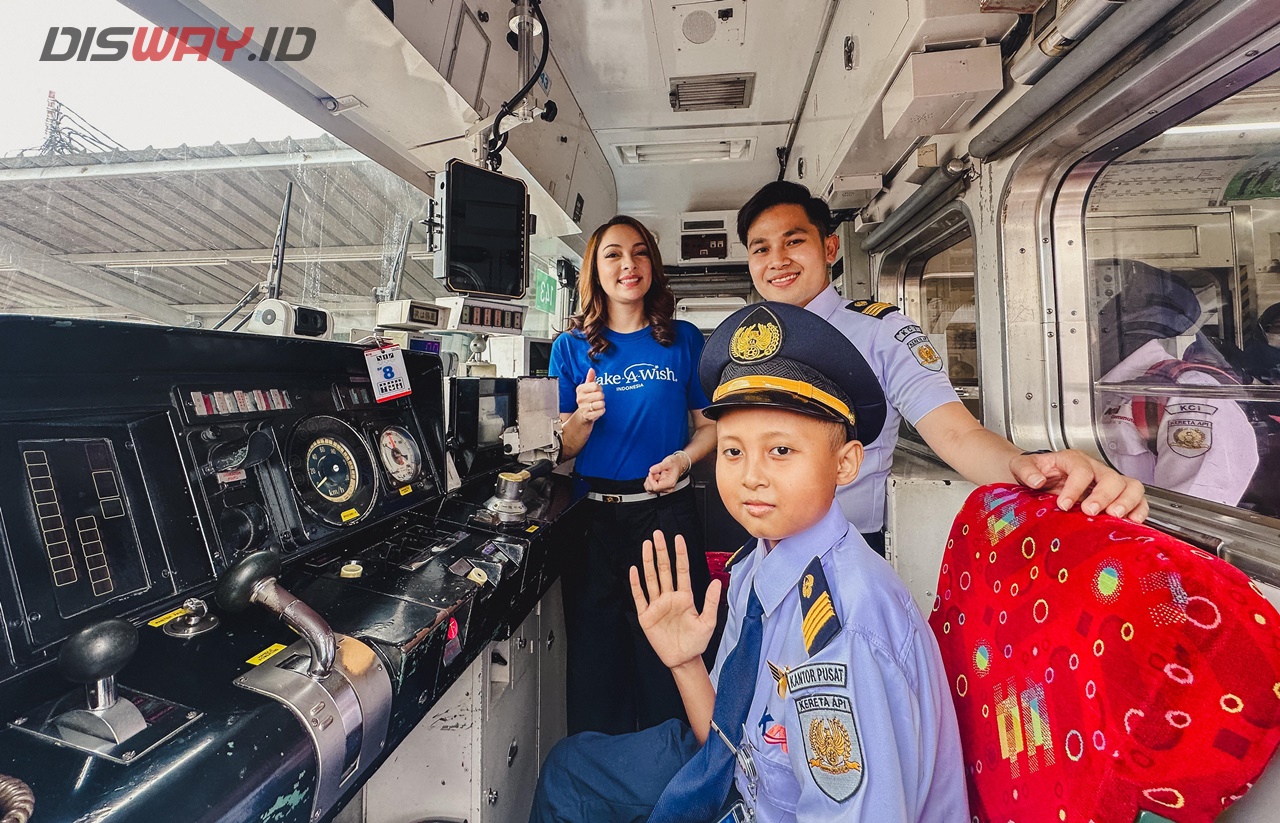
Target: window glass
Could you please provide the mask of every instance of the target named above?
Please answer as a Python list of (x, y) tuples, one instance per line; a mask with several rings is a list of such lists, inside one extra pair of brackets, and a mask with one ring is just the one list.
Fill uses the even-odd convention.
[(946, 371), (959, 396), (975, 417), (982, 418), (979, 388), (975, 296), (974, 241), (968, 235), (944, 248), (921, 257), (909, 265), (909, 272), (919, 272), (908, 281), (908, 313), (917, 319), (946, 365)]
[[(422, 218), (427, 217), (428, 196), (225, 69), (217, 59), (40, 61), (41, 47), (64, 52), (75, 32), (119, 26), (154, 38), (163, 33), (125, 6), (93, 0), (67, 0), (56, 4), (25, 4), (6, 11), (6, 33), (12, 46), (0, 54), (7, 110), (0, 120), (0, 312), (117, 319), (211, 328), (267, 278), (287, 185), (294, 186), (278, 296), (286, 302), (327, 309), (335, 340), (373, 327), (375, 296), (429, 300), (448, 294), (432, 276), (432, 256)], [(547, 334), (552, 317), (530, 310), (535, 332)], [(235, 327), (257, 301), (256, 295), (224, 328)], [(60, 31), (50, 46), (46, 41), (51, 30)]]
[(1156, 487), (1280, 517), (1280, 76), (1270, 76), (1117, 158), (1097, 177), (1086, 204), (1086, 228), (1096, 431), (1102, 451), (1118, 469)]

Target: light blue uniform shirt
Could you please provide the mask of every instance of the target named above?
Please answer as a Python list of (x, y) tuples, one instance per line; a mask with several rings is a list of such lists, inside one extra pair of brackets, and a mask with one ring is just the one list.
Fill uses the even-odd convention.
[[(823, 519), (806, 531), (778, 542), (767, 555), (761, 545), (733, 567), (729, 591), (729, 618), (712, 676), (716, 684), (726, 657), (737, 641), (752, 584), (764, 608), (760, 666), (744, 735), (759, 773), (755, 804), (758, 823), (813, 821), (950, 823), (970, 820), (956, 716), (936, 640), (906, 588), (887, 562), (871, 550), (834, 503)], [(800, 591), (807, 564), (819, 557), (841, 629), (812, 659), (806, 652)], [(816, 732), (819, 747), (830, 751), (832, 739), (844, 739), (849, 754), (831, 770), (809, 765), (818, 753), (813, 742)], [(790, 687), (782, 697), (770, 665), (791, 671)], [(747, 778), (739, 765), (734, 778), (741, 795), (751, 803)], [(724, 745), (713, 732), (706, 745)], [(851, 796), (836, 800), (858, 782)], [(736, 744), (740, 734), (726, 731)]]
[(914, 425), (929, 412), (948, 402), (958, 402), (958, 397), (947, 376), (944, 361), (934, 353), (927, 337), (915, 321), (898, 311), (878, 319), (846, 308), (849, 302), (838, 294), (834, 287), (828, 287), (805, 307), (834, 326), (858, 349), (879, 379), (887, 400), (887, 415), (881, 434), (871, 443), (864, 442), (865, 457), (857, 478), (838, 490), (837, 497), (847, 518), (862, 533), (876, 532), (884, 526), (887, 480), (902, 418)]

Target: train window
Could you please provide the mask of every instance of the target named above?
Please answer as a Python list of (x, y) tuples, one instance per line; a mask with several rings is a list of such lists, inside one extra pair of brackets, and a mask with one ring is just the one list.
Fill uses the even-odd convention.
[(1156, 487), (1280, 518), (1280, 149), (1280, 75), (1271, 75), (1113, 159), (1096, 178), (1084, 207), (1095, 433), (1103, 453), (1119, 469)]
[(958, 237), (952, 235), (941, 249), (934, 247), (908, 261), (905, 282), (907, 313), (917, 319), (945, 364), (947, 373), (960, 398), (977, 418), (981, 420), (975, 301), (975, 270), (974, 241), (966, 231)]
[[(327, 309), (335, 339), (345, 340), (350, 329), (372, 329), (375, 291), (428, 301), (446, 293), (432, 277), (430, 246), (420, 219), (426, 216), (429, 196), (223, 68), (216, 59), (177, 58), (175, 40), (123, 5), (107, 3), (97, 9), (99, 26), (134, 26), (172, 60), (109, 60), (94, 52), (89, 63), (70, 61), (83, 30), (68, 27), (53, 9), (34, 4), (11, 19), (18, 41), (44, 45), (55, 57), (36, 63), (21, 49), (11, 64), (0, 55), (9, 106), (0, 125), (0, 312), (146, 321), (178, 326), (213, 327), (245, 295), (268, 279), (287, 183), (294, 186), (278, 297), (284, 301)], [(255, 303), (256, 295), (224, 328), (233, 328)], [(84, 61), (92, 28), (78, 53)], [(292, 49), (304, 46), (299, 34)]]

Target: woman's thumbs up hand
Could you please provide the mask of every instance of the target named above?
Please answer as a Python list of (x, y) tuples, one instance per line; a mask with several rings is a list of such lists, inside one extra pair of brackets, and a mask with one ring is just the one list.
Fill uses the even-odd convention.
[(586, 376), (585, 381), (576, 387), (577, 414), (587, 423), (592, 424), (605, 413), (605, 403), (603, 389), (597, 381), (595, 370), (591, 367)]

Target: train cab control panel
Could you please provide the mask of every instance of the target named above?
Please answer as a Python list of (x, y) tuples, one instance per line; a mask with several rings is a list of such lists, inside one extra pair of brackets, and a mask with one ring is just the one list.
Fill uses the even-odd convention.
[[(29, 784), (42, 819), (318, 821), (332, 817), (491, 639), (519, 624), (554, 580), (554, 545), (579, 528), (572, 490), (547, 461), (522, 464), (483, 449), (474, 432), (462, 436), (466, 454), (450, 454), (440, 360), (432, 353), (404, 352), (411, 395), (377, 403), (360, 345), (105, 322), (0, 316), (0, 382), (0, 709), (0, 770)], [(515, 401), (503, 408), (488, 384), (454, 391), (454, 402), (484, 404), (461, 415), (515, 430)]]

